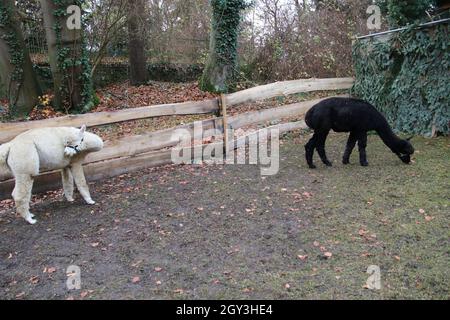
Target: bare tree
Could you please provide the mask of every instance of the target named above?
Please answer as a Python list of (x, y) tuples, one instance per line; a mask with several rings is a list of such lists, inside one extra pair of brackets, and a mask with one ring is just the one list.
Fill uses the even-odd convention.
[(98, 66), (107, 53), (107, 48), (118, 36), (122, 32), (126, 26), (127, 20), (127, 0), (90, 0), (88, 5), (89, 15), (87, 18), (88, 26), (87, 35), (87, 43), (92, 66), (91, 74), (93, 76)]
[(157, 61), (170, 62), (196, 63), (201, 62), (208, 48), (208, 39), (210, 27), (210, 7), (207, 0), (150, 0), (149, 5), (149, 27), (150, 31), (147, 39), (146, 46), (151, 53), (152, 60)]
[[(246, 38), (241, 39), (241, 47), (240, 60), (246, 77), (256, 81), (267, 81), (293, 79), (312, 77), (335, 77), (352, 75), (353, 71), (351, 53), (352, 38), (357, 34), (363, 34), (367, 32), (366, 21), (367, 17), (366, 10), (372, 0), (323, 0), (319, 1), (307, 0), (258, 0), (257, 5), (257, 29), (245, 32), (241, 35), (251, 34)], [(253, 48), (245, 43), (254, 43)], [(319, 11), (315, 6), (319, 4)]]

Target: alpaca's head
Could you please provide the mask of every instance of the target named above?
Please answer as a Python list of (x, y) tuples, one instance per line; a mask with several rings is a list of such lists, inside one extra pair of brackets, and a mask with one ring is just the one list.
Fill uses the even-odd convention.
[(400, 140), (397, 145), (396, 152), (397, 156), (406, 164), (409, 164), (411, 160), (411, 156), (414, 152), (414, 149), (410, 141), (411, 138), (409, 138), (405, 140)]
[(80, 134), (81, 138), (79, 146), (79, 150), (85, 152), (95, 152), (101, 150), (103, 147), (103, 142), (101, 138), (98, 135), (88, 132), (85, 131), (85, 127), (84, 124), (80, 130)]
[(84, 139), (84, 138), (86, 127), (84, 124), (80, 129), (76, 129), (75, 132), (74, 132), (66, 137), (65, 138), (65, 146), (72, 149), (76, 152), (80, 152)]

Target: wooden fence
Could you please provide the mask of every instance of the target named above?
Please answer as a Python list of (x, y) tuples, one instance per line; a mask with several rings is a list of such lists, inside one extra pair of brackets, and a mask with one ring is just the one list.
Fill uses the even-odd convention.
[[(350, 89), (353, 83), (353, 78), (334, 78), (330, 79), (313, 79), (279, 82), (249, 89), (205, 101), (149, 106), (117, 111), (67, 116), (43, 120), (13, 123), (0, 123), (0, 143), (7, 142), (22, 132), (33, 128), (65, 126), (80, 126), (84, 123), (89, 127), (146, 118), (171, 115), (210, 114), (218, 114), (221, 109), (221, 105), (229, 107), (242, 103), (297, 93), (324, 90), (331, 90)], [(106, 141), (103, 150), (88, 155), (84, 165), (86, 176), (90, 182), (142, 169), (171, 163), (171, 147), (176, 146), (183, 137), (176, 136), (177, 129), (185, 129), (192, 134), (194, 130), (194, 123), (140, 135), (129, 136), (112, 141)], [(239, 115), (231, 116), (226, 119), (227, 126), (236, 129), (253, 124), (258, 124), (287, 117), (302, 115), (312, 106), (323, 99), (317, 99), (269, 109), (244, 113)], [(61, 186), (59, 171), (42, 172), (36, 179), (34, 186), (34, 192), (40, 192)], [(224, 134), (224, 120), (222, 116), (217, 116), (200, 122), (204, 133), (211, 128)], [(10, 175), (0, 175), (0, 199), (9, 198), (15, 182)], [(305, 127), (304, 122), (277, 125), (276, 128), (283, 132)], [(247, 140), (239, 138), (235, 143), (235, 148)], [(208, 138), (204, 135), (196, 138)]]

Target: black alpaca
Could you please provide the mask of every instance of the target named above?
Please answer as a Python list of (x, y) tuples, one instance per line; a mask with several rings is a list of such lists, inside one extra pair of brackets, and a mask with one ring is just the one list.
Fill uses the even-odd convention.
[(306, 156), (306, 160), (310, 168), (316, 168), (313, 162), (313, 157), (314, 149), (317, 149), (319, 155), (323, 163), (328, 166), (333, 165), (327, 158), (325, 151), (325, 143), (328, 133), (332, 129), (336, 132), (350, 132), (343, 158), (343, 163), (348, 164), (351, 153), (357, 141), (358, 145), (360, 158), (360, 163), (363, 167), (368, 165), (366, 156), (367, 134), (368, 131), (375, 130), (386, 145), (406, 164), (410, 163), (410, 155), (414, 154), (414, 149), (409, 141), (410, 139), (403, 140), (396, 136), (393, 132), (384, 116), (372, 105), (362, 100), (350, 98), (342, 98), (336, 97), (324, 100), (314, 106), (306, 113), (305, 120), (306, 124), (314, 131), (314, 135), (305, 146)]

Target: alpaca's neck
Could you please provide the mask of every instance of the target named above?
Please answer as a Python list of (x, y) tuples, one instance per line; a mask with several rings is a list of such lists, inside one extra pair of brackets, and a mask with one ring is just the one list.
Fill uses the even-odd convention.
[(397, 148), (398, 143), (401, 139), (394, 133), (386, 121), (386, 125), (376, 130), (382, 140), (385, 144), (387, 146), (395, 153)]

